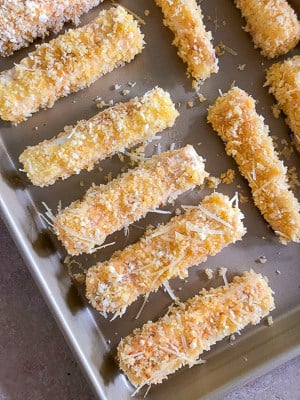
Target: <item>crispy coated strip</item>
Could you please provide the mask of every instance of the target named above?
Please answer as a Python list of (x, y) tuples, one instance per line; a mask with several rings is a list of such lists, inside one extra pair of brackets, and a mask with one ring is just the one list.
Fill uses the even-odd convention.
[(268, 58), (272, 58), (286, 53), (293, 49), (297, 44), (300, 38), (300, 25), (295, 12), (286, 0), (235, 0), (235, 4), (241, 11), (242, 15), (246, 20), (245, 30), (251, 34), (255, 47), (261, 48), (261, 53)]
[(295, 144), (298, 151), (300, 152), (300, 55), (297, 55), (282, 62), (274, 64), (268, 69), (266, 78), (266, 85), (270, 86), (269, 90), (275, 97), (280, 107), (287, 116), (287, 123), (294, 134)]
[(37, 38), (41, 37), (43, 38), (51, 32), (57, 33), (63, 26), (64, 22), (71, 21), (77, 24), (81, 15), (99, 4), (102, 0), (33, 0), (29, 1), (19, 0), (0, 0), (0, 56), (7, 56), (19, 49), (27, 46)]
[(207, 174), (204, 169), (204, 162), (191, 145), (171, 152), (165, 152), (146, 161), (137, 168), (129, 171), (106, 185), (94, 186), (89, 189), (82, 201), (76, 201), (57, 215), (54, 220), (54, 230), (66, 248), (69, 254), (76, 255), (86, 252), (91, 252), (95, 246), (100, 246), (105, 240), (108, 235), (125, 227), (146, 215), (146, 213), (175, 198), (180, 194), (198, 185), (202, 184)]
[(199, 357), (203, 352), (209, 350), (212, 345), (229, 335), (239, 331), (250, 324), (258, 324), (274, 307), (274, 301), (271, 290), (266, 281), (260, 274), (251, 271), (243, 273), (242, 277), (236, 276), (229, 285), (207, 291), (203, 290), (197, 295), (183, 303), (171, 306), (167, 314), (154, 323), (149, 321), (142, 328), (134, 330), (132, 334), (122, 339), (118, 347), (118, 358), (120, 367), (138, 391), (142, 386), (161, 383), (169, 375), (185, 365), (192, 366), (200, 362)]
[(184, 214), (172, 218), (168, 223), (146, 233), (138, 242), (114, 254), (110, 260), (100, 263), (89, 269), (86, 278), (86, 295), (92, 305), (100, 311), (104, 313), (110, 312), (119, 313), (123, 311), (142, 294), (147, 294), (158, 289), (164, 282), (176, 277), (186, 278), (188, 274), (188, 268), (205, 261), (209, 255), (215, 255), (229, 244), (241, 239), (245, 232), (242, 221), (243, 215), (238, 208), (233, 206), (228, 197), (218, 193), (214, 193), (203, 200), (198, 207), (188, 208)]
[(0, 74), (0, 115), (2, 119), (17, 123), (22, 121), (41, 108), (52, 107), (56, 100), (71, 93), (87, 87), (101, 76), (121, 65), (132, 60), (143, 48), (143, 37), (137, 23), (130, 14), (125, 11), (121, 6), (102, 11), (94, 21), (81, 28), (74, 29), (40, 46), (13, 68)]
[(203, 22), (203, 18), (201, 10), (195, 0), (156, 0), (157, 5), (161, 7), (164, 15), (164, 24), (171, 29), (175, 36), (173, 43), (178, 49), (178, 54), (187, 65), (187, 73), (193, 77), (196, 85), (200, 82), (205, 80), (213, 73), (218, 73), (218, 61), (211, 41), (212, 37), (211, 32), (207, 31)]
[(40, 186), (46, 186), (52, 184), (59, 178), (66, 178), (73, 174), (77, 174), (83, 169), (91, 170), (97, 162), (115, 154), (144, 141), (151, 141), (157, 133), (173, 125), (178, 114), (168, 92), (166, 92), (159, 88), (155, 88), (140, 98), (135, 98), (126, 103), (120, 103), (99, 113), (90, 119), (80, 121), (73, 127), (66, 127), (64, 131), (54, 138), (43, 142), (35, 146), (27, 148), (21, 155), (19, 159), (24, 164), (24, 169), (33, 184)]
[(252, 196), (257, 207), (283, 243), (290, 241), (300, 242), (300, 222), (299, 203), (289, 188), (287, 180), (286, 168), (279, 159), (273, 145), (272, 140), (268, 133), (270, 129), (264, 123), (264, 118), (256, 113), (254, 99), (241, 89), (234, 87), (225, 94), (217, 99), (215, 103), (208, 109), (208, 120), (225, 143), (227, 155), (233, 156), (239, 167), (241, 174), (247, 179), (252, 190)]

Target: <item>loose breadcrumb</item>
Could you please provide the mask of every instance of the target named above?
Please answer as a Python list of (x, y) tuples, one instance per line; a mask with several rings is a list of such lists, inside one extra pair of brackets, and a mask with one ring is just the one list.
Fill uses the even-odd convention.
[(235, 177), (235, 171), (232, 169), (228, 169), (228, 170), (220, 175), (220, 180), (222, 184), (230, 184), (234, 181)]
[(300, 55), (297, 55), (282, 62), (273, 64), (267, 71), (266, 79), (266, 83), (269, 87), (269, 92), (274, 95), (278, 103), (279, 108), (281, 108), (287, 117), (287, 123), (294, 134), (295, 144), (298, 151), (300, 152)]
[(154, 88), (142, 97), (132, 99), (125, 103), (120, 103), (97, 114), (88, 120), (81, 120), (74, 126), (68, 126), (56, 137), (44, 141), (33, 147), (29, 147), (18, 157), (28, 177), (34, 185), (43, 186), (51, 185), (59, 178), (65, 179), (73, 174), (78, 174), (82, 169), (92, 170), (96, 162), (102, 160), (126, 149), (134, 146), (141, 142), (151, 141), (158, 132), (173, 126), (178, 114), (168, 92), (158, 88)]
[(112, 258), (104, 263), (100, 263), (89, 269), (86, 280), (86, 294), (91, 304), (101, 312), (123, 313), (129, 305), (141, 295), (147, 295), (156, 290), (165, 282), (176, 277), (185, 278), (188, 274), (188, 268), (205, 261), (208, 257), (216, 254), (229, 244), (241, 239), (246, 231), (242, 223), (243, 215), (238, 208), (234, 206), (227, 196), (217, 193), (206, 197), (198, 206), (185, 206), (186, 212), (179, 216), (173, 217), (168, 223), (153, 230), (147, 231), (144, 237), (136, 243), (114, 254)]
[(197, 85), (209, 77), (213, 73), (218, 73), (218, 63), (212, 43), (212, 37), (211, 32), (207, 31), (203, 22), (203, 18), (200, 6), (197, 5), (196, 0), (156, 0), (156, 4), (161, 7), (164, 17), (164, 25), (170, 28), (175, 37), (173, 43), (178, 49), (178, 54), (187, 65), (187, 73), (195, 79), (193, 86), (197, 87)]
[(273, 322), (273, 317), (272, 316), (268, 316), (267, 319), (267, 323), (269, 326), (273, 325), (274, 321)]
[(207, 277), (207, 279), (211, 280), (213, 277), (213, 270), (209, 268), (206, 268), (205, 271), (204, 271)]
[(199, 356), (205, 351), (210, 350), (211, 346), (226, 337), (241, 330), (249, 324), (257, 324), (274, 309), (274, 301), (271, 289), (264, 278), (259, 274), (250, 271), (244, 273), (241, 277), (236, 276), (229, 285), (207, 291), (203, 290), (197, 295), (183, 303), (171, 306), (167, 314), (154, 323), (149, 321), (141, 329), (135, 329), (132, 334), (122, 339), (118, 347), (117, 351), (120, 368), (125, 373), (132, 384), (137, 387), (136, 393), (145, 385), (158, 384), (184, 365), (192, 366), (200, 363)]
[(218, 56), (221, 56), (225, 54), (225, 51), (230, 54), (234, 56), (237, 56), (238, 54), (237, 52), (225, 44), (221, 41), (216, 47), (216, 52)]
[(235, 0), (235, 4), (241, 11), (242, 15), (246, 20), (246, 26), (244, 29), (251, 34), (255, 47), (261, 48), (261, 53), (269, 58), (276, 57), (280, 55), (285, 54), (296, 46), (300, 38), (300, 25), (295, 12), (286, 0)]
[(33, 0), (29, 1), (19, 0), (0, 0), (0, 55), (5, 57), (17, 50), (28, 45), (39, 37), (43, 38), (52, 32), (56, 33), (60, 31), (65, 22), (71, 21), (78, 25), (80, 16), (99, 4), (102, 0)]
[(246, 66), (246, 64), (240, 64), (239, 63), (238, 68), (240, 71), (244, 71), (244, 70)]
[(43, 44), (11, 69), (0, 73), (0, 115), (2, 119), (18, 123), (25, 119), (41, 108), (52, 107), (56, 100), (71, 93), (75, 92), (88, 86), (100, 77), (126, 62), (130, 62), (136, 55), (142, 51), (144, 43), (143, 37), (136, 21), (121, 6), (102, 11), (94, 21), (81, 28), (70, 30), (47, 43)]
[(290, 190), (287, 181), (287, 169), (279, 159), (273, 145), (272, 140), (268, 133), (269, 129), (264, 123), (264, 118), (256, 113), (254, 99), (241, 89), (234, 87), (225, 94), (217, 99), (215, 103), (208, 109), (208, 120), (225, 143), (227, 154), (234, 157), (243, 176), (247, 179), (252, 190), (252, 194), (255, 204), (283, 243), (290, 241), (300, 242), (300, 209), (298, 201)]
[(86, 252), (92, 252), (96, 250), (95, 246), (101, 246), (109, 234), (122, 229), (146, 215), (146, 213), (157, 208), (161, 205), (176, 198), (180, 194), (198, 185), (202, 184), (207, 174), (204, 169), (204, 162), (191, 145), (172, 152), (163, 153), (144, 162), (137, 168), (129, 171), (106, 185), (92, 186), (87, 192), (81, 201), (76, 201), (56, 215), (53, 221), (53, 229), (66, 248), (69, 254), (76, 255)]

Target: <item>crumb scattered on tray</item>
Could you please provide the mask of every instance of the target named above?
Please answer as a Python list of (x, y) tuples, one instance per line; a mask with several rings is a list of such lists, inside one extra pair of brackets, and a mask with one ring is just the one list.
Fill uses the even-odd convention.
[(280, 275), (281, 273), (281, 271), (277, 269), (276, 268), (276, 272), (275, 270), (276, 274)]
[(194, 107), (194, 101), (192, 100), (188, 101), (187, 104), (188, 108), (190, 108)]
[(295, 188), (300, 187), (300, 182), (298, 177), (297, 170), (295, 166), (294, 166), (288, 169), (288, 178), (290, 186), (293, 189), (297, 189)]
[(213, 277), (213, 273), (212, 269), (208, 268), (206, 268), (205, 271), (204, 271), (208, 279), (211, 280)]
[(261, 256), (256, 260), (258, 263), (265, 264), (267, 262), (267, 258), (263, 255)]
[(268, 316), (267, 319), (267, 323), (269, 326), (273, 325), (274, 321), (273, 322), (273, 317), (272, 316)]
[(229, 169), (226, 172), (222, 173), (221, 173), (220, 177), (221, 183), (226, 184), (230, 184), (234, 181), (235, 175), (235, 171), (233, 169)]
[(123, 89), (125, 90), (122, 90), (121, 94), (124, 95), (128, 95), (130, 92), (131, 91), (127, 89)]
[(239, 54), (236, 51), (226, 45), (221, 41), (216, 47), (215, 49), (218, 56), (221, 56), (225, 54), (225, 52), (226, 52), (234, 56), (236, 56)]
[(144, 12), (145, 17), (146, 16), (149, 16), (150, 14), (150, 10), (146, 9)]
[(199, 93), (197, 93), (198, 98), (200, 102), (201, 103), (205, 102), (207, 99), (203, 94)]
[(239, 63), (238, 68), (240, 71), (244, 71), (244, 70), (246, 66), (246, 64), (240, 64)]
[(279, 104), (273, 104), (275, 105), (271, 106), (272, 112), (274, 117), (277, 119), (279, 118), (281, 111), (278, 105)]

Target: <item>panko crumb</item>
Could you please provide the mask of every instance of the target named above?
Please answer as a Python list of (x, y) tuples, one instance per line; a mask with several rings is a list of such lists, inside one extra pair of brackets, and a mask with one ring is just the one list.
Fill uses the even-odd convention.
[(248, 198), (248, 197), (244, 195), (240, 192), (239, 195), (239, 200), (241, 204), (243, 204), (247, 203), (249, 199)]
[(234, 56), (237, 56), (238, 54), (237, 52), (228, 46), (226, 45), (221, 41), (216, 47), (215, 50), (217, 55), (220, 56), (224, 55), (225, 53), (226, 52)]
[(189, 108), (193, 108), (194, 106), (194, 102), (195, 101), (191, 100), (187, 102), (187, 107)]
[(197, 95), (200, 102), (201, 103), (205, 102), (207, 99), (203, 94), (199, 93)]
[(235, 171), (232, 169), (228, 169), (226, 172), (222, 173), (221, 172), (220, 179), (221, 183), (226, 184), (230, 184), (234, 181), (235, 177)]
[(146, 9), (145, 11), (144, 9), (144, 15), (148, 17), (150, 14), (150, 10)]
[(206, 182), (209, 189), (216, 189), (220, 183), (220, 178), (209, 175), (211, 176), (207, 177)]
[(208, 279), (211, 280), (213, 277), (213, 273), (212, 269), (208, 268), (206, 268), (205, 271), (204, 271)]
[(239, 64), (237, 68), (241, 71), (244, 71), (246, 66), (246, 64)]
[(280, 115), (281, 111), (278, 104), (275, 104), (271, 106), (272, 111), (274, 118), (278, 119)]
[(128, 95), (130, 92), (131, 91), (127, 89), (123, 89), (125, 90), (122, 90), (121, 94), (124, 95)]
[(261, 256), (255, 261), (261, 264), (265, 264), (267, 262), (267, 258), (263, 255)]
[(266, 321), (267, 321), (268, 326), (269, 326), (273, 325), (274, 321), (273, 322), (273, 317), (272, 316), (268, 316)]
[(300, 187), (300, 182), (298, 177), (297, 170), (295, 166), (289, 168), (287, 173), (290, 186), (293, 189), (297, 189), (295, 188)]

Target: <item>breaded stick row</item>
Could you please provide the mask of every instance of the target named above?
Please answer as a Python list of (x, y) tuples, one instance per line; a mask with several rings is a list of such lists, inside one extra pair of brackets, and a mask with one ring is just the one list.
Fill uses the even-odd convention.
[(155, 0), (157, 5), (161, 7), (164, 17), (164, 25), (170, 28), (175, 36), (173, 43), (178, 49), (178, 54), (187, 65), (187, 74), (195, 79), (194, 85), (197, 86), (198, 83), (205, 80), (213, 73), (218, 73), (218, 63), (212, 43), (212, 36), (210, 31), (206, 31), (200, 6), (197, 5), (196, 0)]
[(77, 174), (83, 169), (91, 170), (97, 162), (144, 141), (149, 141), (153, 139), (156, 133), (174, 125), (175, 119), (179, 115), (170, 97), (169, 93), (159, 88), (155, 88), (140, 98), (135, 98), (125, 103), (120, 103), (101, 112), (88, 120), (81, 120), (73, 127), (68, 127), (56, 137), (42, 142), (35, 146), (27, 148), (19, 157), (24, 169), (32, 183), (39, 186), (47, 186), (52, 184), (59, 178), (65, 179), (73, 174)]
[(139, 389), (143, 386), (161, 383), (166, 378), (184, 365), (192, 366), (196, 364), (199, 357), (203, 352), (209, 350), (212, 345), (229, 335), (239, 331), (249, 324), (258, 324), (274, 307), (274, 301), (271, 290), (266, 281), (260, 274), (251, 271), (244, 273), (241, 277), (237, 275), (229, 285), (207, 291), (203, 290), (196, 296), (179, 305), (171, 306), (167, 314), (154, 323), (149, 321), (142, 328), (134, 330), (132, 334), (122, 339), (118, 347), (118, 358), (120, 367), (127, 376), (132, 384)]
[(291, 241), (300, 242), (300, 209), (298, 201), (290, 190), (287, 180), (287, 169), (279, 159), (274, 147), (272, 140), (268, 133), (270, 129), (264, 123), (264, 118), (256, 113), (255, 102), (252, 97), (238, 87), (234, 87), (225, 94), (217, 99), (215, 103), (208, 109), (208, 120), (225, 143), (226, 152), (235, 159), (243, 176), (247, 179), (252, 191), (254, 202), (280, 239), (284, 243)]
[(241, 11), (242, 15), (246, 21), (246, 25), (244, 29), (251, 34), (255, 47), (261, 49), (261, 54), (269, 58), (273, 58), (286, 53), (293, 49), (297, 44), (300, 38), (300, 25), (295, 12), (286, 0), (235, 0), (235, 4)]
[(188, 208), (184, 214), (172, 218), (168, 223), (146, 233), (137, 243), (127, 247), (122, 251), (117, 251), (110, 260), (96, 265), (88, 270), (86, 277), (86, 294), (89, 301), (95, 308), (104, 313), (111, 312), (122, 314), (130, 304), (143, 294), (149, 295), (152, 291), (156, 291), (164, 282), (176, 277), (185, 278), (188, 274), (188, 268), (205, 261), (209, 255), (215, 255), (228, 245), (240, 239), (246, 231), (242, 222), (243, 215), (238, 208), (233, 206), (228, 197), (218, 193), (206, 197), (199, 206)]
[(282, 62), (274, 64), (267, 70), (266, 83), (269, 87), (269, 92), (274, 95), (280, 107), (287, 116), (287, 123), (294, 134), (295, 144), (298, 151), (300, 152), (300, 55), (297, 55)]
[(121, 65), (132, 60), (143, 48), (143, 37), (136, 21), (123, 7), (119, 6), (102, 11), (94, 21), (81, 28), (74, 29), (40, 46), (13, 68), (0, 74), (0, 115), (2, 119), (17, 123), (22, 121), (41, 108), (52, 107), (56, 100), (71, 93), (87, 87), (101, 76)]
[(53, 229), (66, 248), (69, 254), (76, 255), (93, 251), (94, 246), (100, 246), (105, 240), (107, 236), (129, 225), (135, 221), (145, 216), (147, 212), (155, 209), (168, 201), (174, 200), (178, 195), (203, 183), (208, 174), (205, 172), (203, 159), (197, 154), (191, 144), (178, 150), (163, 153), (148, 160), (135, 169), (130, 170), (119, 178), (113, 180), (106, 185), (92, 186), (87, 192), (81, 201), (74, 202), (68, 207), (58, 213), (53, 222)]
[(19, 0), (0, 0), (0, 56), (7, 56), (19, 49), (27, 46), (37, 38), (41, 37), (43, 38), (51, 32), (57, 33), (63, 26), (64, 22), (71, 21), (77, 24), (81, 15), (99, 4), (102, 0), (33, 0), (29, 1)]

